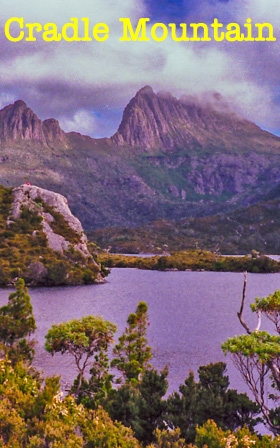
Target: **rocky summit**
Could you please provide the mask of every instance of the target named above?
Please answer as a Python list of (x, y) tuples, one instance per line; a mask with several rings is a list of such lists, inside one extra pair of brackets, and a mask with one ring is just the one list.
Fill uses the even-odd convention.
[(179, 99), (166, 92), (159, 92), (157, 95), (149, 85), (140, 90), (125, 108), (120, 126), (116, 134), (112, 137), (112, 141), (118, 145), (135, 146), (150, 150), (161, 149), (167, 151), (186, 149), (187, 151), (211, 148), (230, 150), (249, 150), (259, 137), (258, 150), (265, 150), (269, 147), (280, 150), (279, 139), (271, 134), (262, 131), (258, 126), (235, 113), (218, 93), (207, 94), (203, 99), (190, 96), (185, 96)]
[(14, 187), (28, 182), (41, 188), (54, 191), (65, 196), (71, 209), (80, 220), (87, 231), (114, 226), (131, 227), (160, 219), (179, 219), (192, 216), (197, 217), (223, 212), (230, 212), (240, 207), (256, 203), (272, 196), (276, 198), (280, 196), (280, 138), (269, 133), (234, 112), (229, 104), (217, 92), (200, 97), (186, 96), (178, 99), (166, 92), (155, 93), (151, 87), (147, 86), (139, 90), (126, 107), (118, 130), (111, 138), (95, 139), (74, 132), (64, 133), (55, 117), (43, 121), (21, 100), (0, 110), (0, 183), (7, 187)]

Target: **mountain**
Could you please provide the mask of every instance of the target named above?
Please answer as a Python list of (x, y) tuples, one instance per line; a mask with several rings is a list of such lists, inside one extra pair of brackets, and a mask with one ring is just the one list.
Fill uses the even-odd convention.
[(61, 285), (99, 283), (104, 281), (105, 272), (95, 260), (80, 221), (74, 216), (68, 206), (66, 198), (59, 194), (33, 185), (24, 184), (13, 189), (0, 187), (0, 285), (5, 286), (14, 282), (17, 277), (22, 277), (30, 285)]
[(0, 111), (0, 135), (1, 143), (5, 141), (31, 140), (45, 144), (46, 143), (44, 134), (42, 121), (34, 114), (32, 110), (27, 107), (24, 101), (19, 100), (12, 104), (7, 106)]
[(126, 107), (118, 130), (111, 138), (93, 139), (75, 132), (65, 133), (54, 118), (43, 121), (21, 100), (0, 110), (0, 183), (10, 188), (28, 182), (43, 188), (54, 191), (67, 197), (71, 210), (80, 219), (86, 230), (116, 226), (127, 227), (139, 226), (151, 221), (166, 219), (177, 220), (192, 216), (196, 217), (234, 210), (276, 195), (280, 184), (280, 138), (260, 129), (257, 125), (236, 114), (220, 95), (213, 93), (200, 98), (188, 96), (178, 99), (165, 92), (155, 93), (151, 87), (146, 86), (138, 92)]
[(220, 95), (216, 93), (208, 94), (204, 99), (188, 96), (177, 99), (169, 93), (163, 92), (155, 93), (149, 85), (140, 90), (125, 108), (119, 129), (112, 139), (118, 146), (134, 146), (143, 148), (147, 150), (159, 150), (170, 151), (186, 149), (189, 151), (214, 148), (228, 150), (249, 151), (254, 145), (257, 151), (280, 150), (279, 138), (262, 130), (258, 126), (238, 115), (233, 111)]

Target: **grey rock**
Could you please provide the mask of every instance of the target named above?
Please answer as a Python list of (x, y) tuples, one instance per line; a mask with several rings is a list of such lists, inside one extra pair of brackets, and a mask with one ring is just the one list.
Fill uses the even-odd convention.
[(54, 217), (49, 213), (45, 213), (42, 207), (35, 201), (36, 199), (40, 200), (47, 205), (53, 208), (55, 212), (61, 214), (71, 229), (74, 230), (79, 237), (79, 243), (74, 245), (74, 249), (80, 252), (86, 258), (91, 256), (87, 247), (87, 238), (80, 222), (72, 213), (68, 205), (67, 199), (63, 196), (57, 193), (31, 185), (24, 184), (14, 189), (13, 192), (14, 199), (11, 210), (11, 215), (8, 219), (11, 220), (11, 217), (16, 220), (19, 219), (21, 212), (21, 207), (25, 206), (34, 211), (36, 210), (41, 217), (42, 215), (42, 224), (43, 230), (47, 238), (49, 246), (56, 251), (62, 253), (70, 248), (70, 242), (66, 240), (63, 236), (56, 234), (53, 230), (50, 224), (54, 221)]
[(43, 264), (44, 263), (38, 262), (32, 262), (28, 267), (28, 271), (27, 275), (30, 277), (31, 281), (37, 284), (43, 282), (46, 277), (48, 273), (48, 271)]

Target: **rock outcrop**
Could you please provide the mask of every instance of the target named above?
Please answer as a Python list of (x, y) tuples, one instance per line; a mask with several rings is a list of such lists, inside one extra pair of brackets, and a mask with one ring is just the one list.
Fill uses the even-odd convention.
[[(86, 258), (91, 256), (87, 246), (87, 238), (80, 222), (71, 212), (66, 198), (60, 194), (31, 185), (25, 185), (18, 187), (13, 190), (14, 199), (11, 210), (11, 214), (9, 220), (16, 220), (20, 218), (22, 207), (26, 207), (32, 211), (36, 211), (42, 218), (42, 224), (43, 230), (47, 238), (48, 242), (50, 248), (57, 252), (63, 253), (68, 250), (71, 245)], [(73, 244), (64, 237), (53, 230), (52, 225), (55, 219), (50, 210), (62, 216), (67, 226), (76, 234), (78, 242)], [(47, 212), (45, 209), (47, 205)]]
[(61, 146), (67, 146), (66, 135), (62, 130), (60, 127), (59, 123), (55, 118), (48, 119), (43, 122), (43, 130), (47, 145), (51, 147), (52, 146), (56, 146), (54, 147)]
[(106, 276), (109, 272), (98, 261), (97, 255), (94, 251), (95, 245), (87, 243), (87, 238), (80, 222), (71, 212), (65, 197), (57, 193), (27, 183), (13, 189), (0, 185), (0, 218), (2, 229), (0, 251), (0, 285), (5, 286), (13, 284), (18, 278), (22, 278), (26, 284), (34, 286), (44, 286), (87, 285), (97, 283), (104, 283)]

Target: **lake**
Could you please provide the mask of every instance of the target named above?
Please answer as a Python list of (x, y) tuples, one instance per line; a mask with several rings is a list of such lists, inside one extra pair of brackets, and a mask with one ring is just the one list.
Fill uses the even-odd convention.
[[(169, 366), (169, 392), (177, 389), (187, 376), (190, 370), (196, 371), (199, 366), (218, 361), (227, 361), (231, 386), (241, 392), (247, 390), (238, 373), (228, 359), (224, 355), (219, 345), (228, 338), (243, 332), (236, 315), (240, 306), (243, 284), (243, 273), (197, 272), (163, 272), (121, 268), (112, 269), (106, 284), (74, 287), (36, 288), (29, 290), (38, 329), (35, 335), (37, 341), (34, 365), (44, 372), (44, 376), (60, 375), (63, 388), (73, 381), (77, 374), (74, 363), (70, 357), (59, 355), (52, 356), (44, 351), (44, 337), (52, 324), (92, 314), (100, 315), (116, 324), (118, 328), (117, 338), (123, 331), (129, 313), (134, 312), (139, 301), (144, 301), (148, 304), (149, 314), (148, 340), (153, 352), (152, 364), (158, 369)], [(248, 274), (247, 305), (244, 316), (253, 327), (257, 320), (250, 310), (249, 303), (257, 296), (265, 296), (280, 288), (280, 274)], [(0, 306), (6, 304), (10, 289), (0, 289)], [(271, 329), (271, 325), (266, 325), (263, 329)]]

